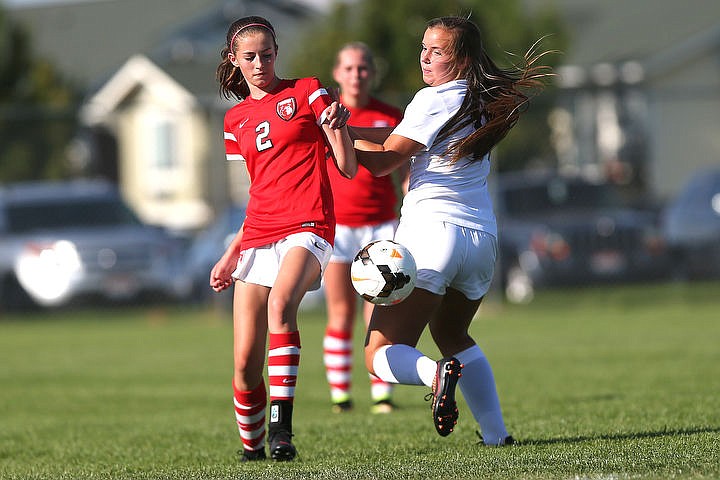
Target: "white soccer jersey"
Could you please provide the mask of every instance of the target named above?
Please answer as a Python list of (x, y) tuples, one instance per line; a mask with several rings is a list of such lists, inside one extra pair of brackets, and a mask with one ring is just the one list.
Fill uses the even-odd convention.
[(487, 184), (487, 178), (490, 172), (489, 155), (481, 160), (473, 161), (467, 156), (454, 163), (442, 156), (449, 143), (466, 137), (474, 131), (471, 124), (445, 141), (435, 143), (436, 137), (442, 128), (459, 109), (467, 91), (467, 81), (457, 80), (435, 87), (427, 87), (420, 90), (406, 108), (403, 120), (392, 132), (422, 144), (427, 147), (411, 158), (409, 189), (403, 200), (401, 215), (402, 221), (417, 219), (421, 221), (438, 220), (487, 232), (497, 236), (497, 225)]

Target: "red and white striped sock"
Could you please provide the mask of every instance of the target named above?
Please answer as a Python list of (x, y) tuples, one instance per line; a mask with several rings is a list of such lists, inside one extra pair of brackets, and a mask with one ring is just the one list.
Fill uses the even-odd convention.
[(244, 391), (238, 390), (233, 381), (234, 403), (235, 415), (241, 439), (245, 450), (259, 450), (263, 448), (265, 435), (265, 411), (267, 403), (267, 395), (264, 380), (259, 385), (252, 390)]
[(293, 402), (295, 394), (295, 390), (300, 356), (300, 340), (299, 331), (284, 333), (269, 333), (269, 340), (268, 363), (268, 375), (270, 395), (270, 400), (284, 400)]
[(326, 329), (323, 345), (324, 353), (323, 358), (326, 371), (326, 376), (330, 389), (331, 399), (333, 403), (338, 403), (345, 402), (350, 400), (352, 359), (353, 352), (352, 337), (352, 332), (344, 332), (336, 330)]
[(389, 383), (384, 381), (373, 374), (368, 374), (371, 382), (371, 397), (373, 402), (391, 401), (390, 400), (392, 396), (393, 389), (393, 385)]

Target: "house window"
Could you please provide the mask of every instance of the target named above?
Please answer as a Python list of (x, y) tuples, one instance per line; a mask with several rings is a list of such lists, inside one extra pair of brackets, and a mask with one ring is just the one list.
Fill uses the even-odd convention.
[(177, 134), (175, 125), (171, 122), (167, 120), (159, 120), (155, 127), (155, 153), (152, 157), (154, 162), (154, 167), (162, 170), (175, 168), (178, 166), (177, 149)]
[(172, 113), (160, 110), (150, 110), (145, 113), (144, 128), (141, 134), (144, 138), (144, 143), (140, 144), (143, 165), (142, 176), (142, 181), (145, 186), (147, 197), (155, 201), (163, 201), (172, 199), (176, 197), (182, 184), (183, 162), (181, 145), (183, 138), (181, 129), (182, 125), (178, 119), (172, 117)]

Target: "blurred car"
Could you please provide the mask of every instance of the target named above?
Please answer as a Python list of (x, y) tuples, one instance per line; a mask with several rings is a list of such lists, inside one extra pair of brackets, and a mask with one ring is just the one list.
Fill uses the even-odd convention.
[(191, 278), (192, 286), (191, 299), (197, 302), (206, 302), (218, 299), (222, 302), (228, 303), (232, 301), (231, 289), (218, 294), (209, 288), (210, 271), (223, 254), (229, 244), (237, 233), (245, 218), (245, 207), (233, 205), (227, 208), (217, 216), (214, 222), (206, 229), (200, 232), (192, 241), (186, 255), (185, 264), (186, 273)]
[(124, 202), (115, 186), (103, 181), (82, 180), (61, 182), (33, 182), (9, 184), (0, 187), (0, 306), (6, 308), (29, 306), (58, 307), (77, 299), (95, 297), (110, 300), (132, 300), (146, 293), (165, 295), (172, 298), (181, 298), (187, 294), (189, 283), (183, 279), (177, 263), (182, 252), (179, 242), (159, 228), (143, 224)]
[(522, 303), (530, 301), (538, 287), (549, 285), (583, 285), (607, 281), (655, 279), (669, 276), (671, 258), (658, 226), (658, 209), (639, 207), (625, 199), (618, 187), (610, 184), (595, 184), (576, 177), (568, 178), (552, 172), (528, 172), (498, 174), (492, 186), (499, 231), (499, 264), (498, 275), (505, 297), (512, 302)]
[(676, 197), (667, 205), (662, 214), (662, 229), (673, 255), (676, 276), (683, 278), (707, 278), (720, 277), (720, 167), (702, 169), (694, 173), (682, 188)]
[[(190, 297), (195, 303), (213, 303), (223, 308), (230, 309), (232, 304), (233, 288), (218, 293), (213, 291), (209, 286), (210, 271), (223, 254), (229, 244), (237, 233), (245, 218), (246, 209), (242, 206), (231, 205), (219, 214), (213, 223), (194, 238), (188, 249), (185, 261), (185, 272), (192, 280), (192, 293)], [(324, 288), (315, 291), (307, 292), (301, 303), (301, 309), (312, 308), (324, 301)]]

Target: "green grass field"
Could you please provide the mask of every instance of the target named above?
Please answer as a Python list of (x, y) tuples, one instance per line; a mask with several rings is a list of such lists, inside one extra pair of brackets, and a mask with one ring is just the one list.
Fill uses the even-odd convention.
[[(587, 479), (655, 478), (720, 478), (720, 283), (693, 283), (544, 291), (528, 306), (514, 306), (488, 301), (473, 325), (473, 334), (493, 364), (508, 428), (521, 444), (505, 449), (477, 445), (476, 425), (461, 400), (459, 425), (451, 436), (442, 439), (435, 433), (422, 387), (398, 386), (395, 398), (401, 409), (388, 416), (369, 415), (369, 386), (360, 355), (361, 332), (358, 328), (354, 389), (356, 408), (351, 414), (331, 415), (321, 359), (322, 312), (304, 312), (301, 317), (302, 355), (294, 418), (295, 442), (300, 455), (296, 462), (239, 464), (236, 452), (241, 447), (234, 422), (231, 395), (231, 327), (228, 313), (188, 307), (163, 307), (51, 312), (0, 317), (0, 478), (5, 479), (423, 479), (538, 478)], [(421, 346), (434, 358), (438, 352), (424, 338)]]

